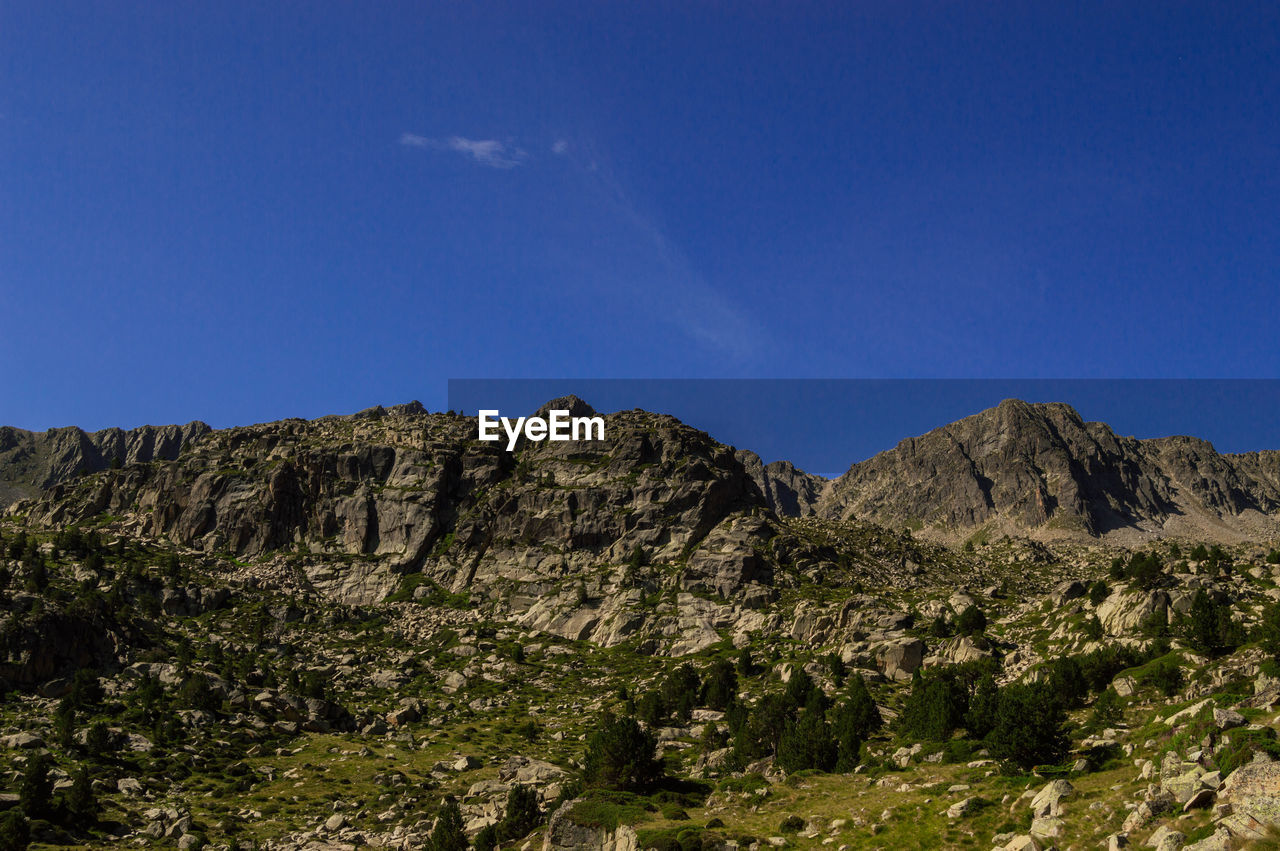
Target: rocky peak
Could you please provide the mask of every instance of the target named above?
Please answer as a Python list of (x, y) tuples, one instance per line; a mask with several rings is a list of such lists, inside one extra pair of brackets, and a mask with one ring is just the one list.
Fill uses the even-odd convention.
[(573, 394), (553, 399), (545, 403), (535, 412), (535, 416), (544, 417), (548, 416), (549, 412), (555, 410), (566, 410), (571, 417), (596, 416), (597, 412), (592, 406)]
[(1257, 518), (1241, 518), (1244, 513), (1269, 514), (1280, 508), (1274, 457), (1243, 462), (1218, 454), (1208, 442), (1182, 437), (1141, 440), (1119, 436), (1106, 424), (1085, 422), (1070, 405), (1006, 400), (996, 407), (899, 443), (895, 448), (851, 467), (818, 502), (817, 513), (833, 517), (854, 517), (896, 525), (921, 524), (941, 534), (966, 534), (969, 530), (992, 523), (1004, 531), (1096, 535), (1127, 528), (1159, 533), (1168, 523), (1191, 524), (1199, 531), (1216, 535)]

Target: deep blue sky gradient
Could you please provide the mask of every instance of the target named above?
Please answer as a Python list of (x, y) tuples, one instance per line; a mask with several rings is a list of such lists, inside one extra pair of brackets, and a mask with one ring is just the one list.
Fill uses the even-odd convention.
[(30, 428), (206, 421), (218, 426), (338, 412), (415, 398), (444, 409), (449, 377), (1280, 377), (1280, 62), (1280, 7), (1273, 3), (1096, 2), (616, 3), (80, 3), (0, 1), (0, 422)]

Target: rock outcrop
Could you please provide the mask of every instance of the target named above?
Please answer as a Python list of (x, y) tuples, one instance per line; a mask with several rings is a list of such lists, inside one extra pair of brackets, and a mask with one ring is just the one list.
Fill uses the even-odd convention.
[(0, 507), (79, 476), (104, 470), (112, 466), (176, 459), (182, 450), (212, 431), (206, 423), (196, 421), (183, 426), (145, 426), (127, 431), (115, 428), (89, 433), (74, 427), (51, 429), (44, 432), (33, 432), (6, 426), (0, 428)]

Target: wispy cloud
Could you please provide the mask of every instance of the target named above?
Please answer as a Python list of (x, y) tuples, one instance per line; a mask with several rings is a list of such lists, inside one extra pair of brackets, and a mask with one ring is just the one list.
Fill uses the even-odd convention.
[(620, 252), (630, 258), (621, 272), (617, 267), (617, 258), (611, 256), (608, 269), (598, 273), (613, 282), (616, 292), (631, 293), (638, 303), (660, 304), (662, 317), (703, 348), (738, 364), (758, 360), (772, 344), (768, 331), (729, 294), (709, 280), (676, 242), (669, 238), (657, 212), (637, 201), (624, 180), (610, 164), (607, 157), (598, 157), (591, 146), (575, 145), (574, 154), (585, 154), (583, 168), (588, 182), (613, 215), (604, 217), (611, 220), (621, 242), (631, 248)]
[(406, 132), (401, 135), (399, 141), (402, 146), (424, 148), (435, 146), (435, 140), (428, 137)]
[(569, 144), (567, 140), (561, 139), (555, 141), (551, 147), (552, 154), (563, 155), (567, 153), (569, 149)]
[(452, 151), (463, 155), (477, 163), (491, 168), (510, 169), (523, 164), (528, 158), (528, 153), (521, 148), (510, 143), (492, 139), (480, 140), (457, 136), (442, 138), (434, 138), (406, 132), (401, 135), (399, 142), (402, 146), (417, 148)]

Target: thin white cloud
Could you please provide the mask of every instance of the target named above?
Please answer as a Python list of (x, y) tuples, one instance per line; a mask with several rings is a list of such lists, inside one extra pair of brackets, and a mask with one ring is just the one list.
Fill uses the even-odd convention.
[(405, 132), (400, 136), (399, 143), (403, 146), (424, 148), (433, 146), (434, 140), (420, 135)]
[(563, 139), (558, 139), (551, 147), (552, 152), (557, 155), (563, 155), (567, 153), (569, 149), (569, 143)]
[(614, 281), (617, 292), (633, 292), (641, 303), (661, 304), (662, 317), (703, 348), (740, 363), (758, 359), (772, 344), (768, 331), (729, 294), (709, 281), (680, 247), (668, 238), (657, 214), (645, 212), (608, 161), (590, 157), (585, 168), (589, 183), (612, 212), (619, 239), (633, 247), (624, 271), (618, 271), (611, 257), (609, 270), (599, 274)]
[(497, 140), (476, 140), (458, 136), (439, 139), (406, 132), (401, 135), (399, 142), (402, 146), (428, 149), (447, 150), (462, 154), (477, 163), (491, 168), (510, 169), (523, 164), (528, 158), (527, 152), (517, 146)]
[(487, 166), (506, 169), (520, 165), (528, 156), (525, 151), (517, 147), (513, 147), (496, 140), (473, 140), (455, 136), (448, 140), (448, 148), (471, 157), (477, 162)]

